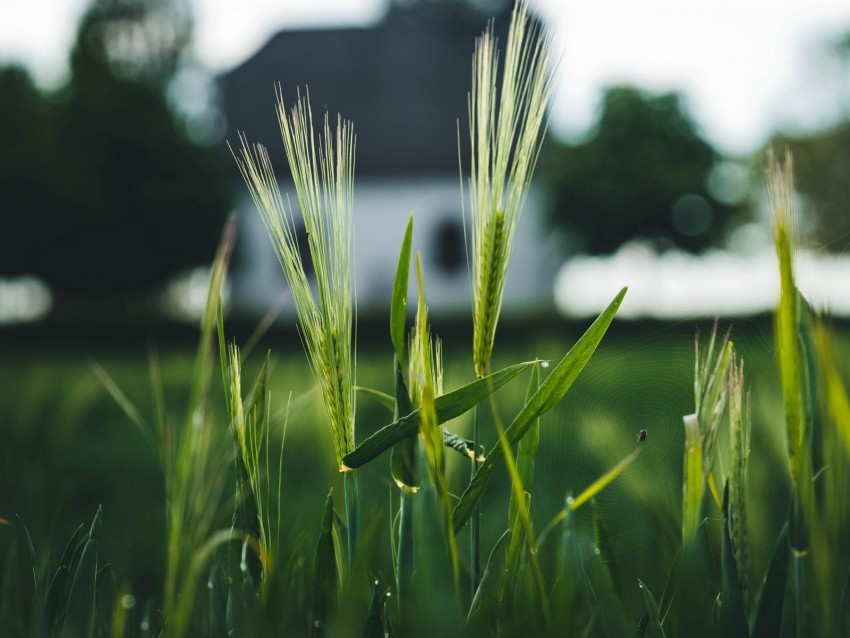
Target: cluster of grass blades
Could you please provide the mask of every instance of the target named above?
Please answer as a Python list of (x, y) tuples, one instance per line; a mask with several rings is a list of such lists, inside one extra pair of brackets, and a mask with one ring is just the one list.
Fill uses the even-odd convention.
[(750, 400), (744, 377), (744, 365), (728, 335), (718, 341), (716, 324), (703, 355), (697, 346), (694, 414), (684, 416), (685, 433), (682, 532), (682, 547), (668, 576), (662, 596), (657, 600), (642, 582), (647, 609), (639, 625), (639, 635), (758, 636), (845, 636), (850, 630), (850, 557), (845, 540), (850, 529), (847, 505), (850, 417), (847, 389), (832, 358), (828, 331), (797, 288), (794, 276), (794, 217), (793, 163), (788, 150), (781, 164), (769, 153), (765, 178), (772, 215), (781, 286), (780, 298), (775, 315), (775, 349), (784, 406), (787, 473), (776, 485), (789, 484), (786, 521), (776, 533), (775, 549), (764, 573), (754, 575), (750, 561), (750, 499), (757, 496), (748, 491), (751, 425)]
[[(215, 261), (185, 416), (177, 422), (167, 417), (157, 361), (150, 359), (154, 416), (145, 417), (104, 370), (96, 369), (105, 387), (147, 439), (160, 462), (165, 490), (166, 550), (161, 598), (135, 604), (132, 592), (117, 585), (99, 552), (102, 512), (75, 532), (58, 560), (39, 556), (22, 521), (0, 519), (0, 527), (14, 527), (16, 542), (6, 549), (0, 584), (0, 625), (13, 636), (446, 636), (461, 635), (680, 636), (836, 636), (850, 633), (850, 525), (846, 500), (850, 478), (850, 398), (824, 321), (816, 318), (794, 282), (793, 184), (790, 155), (780, 166), (770, 157), (767, 178), (782, 286), (776, 317), (776, 355), (785, 413), (787, 515), (763, 574), (754, 567), (750, 440), (754, 424), (744, 362), (729, 333), (695, 343), (694, 412), (684, 417), (680, 547), (674, 561), (629, 582), (618, 576), (609, 525), (599, 504), (605, 489), (653, 450), (645, 433), (595, 481), (571, 487), (556, 512), (532, 511), (536, 457), (550, 420), (544, 417), (566, 396), (600, 344), (626, 295), (624, 287), (559, 361), (528, 360), (492, 372), (490, 363), (512, 236), (537, 153), (549, 94), (547, 39), (530, 29), (524, 0), (515, 9), (501, 77), (490, 30), (478, 42), (470, 107), (473, 133), (472, 201), (473, 379), (457, 388), (444, 387), (441, 345), (427, 321), (426, 274), (412, 248), (413, 216), (402, 239), (389, 315), (392, 368), (387, 365), (388, 392), (356, 386), (351, 250), (354, 139), (351, 125), (340, 120), (316, 137), (306, 96), (289, 112), (279, 94), (278, 114), (315, 273), (312, 280), (301, 258), (292, 210), (284, 202), (265, 149), (243, 142), (236, 160), (265, 221), (298, 308), (299, 327), (322, 403), (344, 489), (343, 504), (331, 488), (314, 529), (291, 530), (284, 503), (289, 487), (284, 483), (286, 418), (277, 419), (269, 389), (275, 362), (267, 353), (256, 376), (246, 377), (251, 345), (240, 348), (226, 337), (220, 293), (235, 232), (229, 225)], [(361, 520), (357, 470), (383, 472), (374, 460), (389, 453), (390, 511)], [(492, 545), (483, 549), (476, 510), (503, 465), (510, 490)], [(357, 392), (385, 404), (389, 423), (357, 442), (354, 420)], [(521, 405), (497, 410), (493, 398), (505, 385), (527, 373), (527, 389)], [(453, 490), (447, 465), (455, 451), (472, 461), (473, 473), (461, 490)], [(471, 441), (446, 429), (451, 420), (473, 412)], [(419, 298), (411, 327), (406, 306), (412, 262)], [(216, 367), (220, 368), (224, 401), (212, 390)], [(493, 417), (488, 437), (479, 428), (485, 413)], [(643, 605), (630, 607), (630, 591)]]

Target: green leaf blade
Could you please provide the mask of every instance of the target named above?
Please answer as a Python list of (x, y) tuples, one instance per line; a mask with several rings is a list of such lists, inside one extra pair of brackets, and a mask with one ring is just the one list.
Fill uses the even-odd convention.
[[(605, 310), (597, 318), (580, 339), (555, 368), (520, 412), (505, 432), (504, 436), (510, 446), (516, 443), (530, 429), (537, 418), (552, 408), (562, 399), (597, 348), (621, 304), (628, 288), (623, 288)], [(464, 527), (482, 496), (485, 488), (494, 470), (504, 454), (501, 443), (497, 443), (491, 450), (463, 494), (453, 513), (453, 524), (456, 532)]]
[(333, 609), (338, 595), (338, 582), (336, 546), (334, 540), (333, 529), (334, 513), (332, 491), (327, 497), (323, 515), (320, 535), (317, 543), (314, 561), (314, 574), (312, 608), (311, 635), (325, 635), (326, 624)]
[(403, 239), (393, 289), (392, 300), (390, 310), (390, 321), (391, 337), (396, 356), (399, 361), (404, 362), (406, 313), (410, 261), (413, 225), (413, 214), (409, 219)]
[[(493, 392), (538, 362), (531, 361), (513, 365), (464, 386), (452, 392), (436, 397), (435, 402), (438, 423), (442, 424), (461, 415), (489, 396)], [(400, 441), (415, 434), (419, 428), (420, 418), (418, 409), (384, 427), (366, 439), (350, 453), (343, 458), (345, 468), (353, 469), (361, 466), (373, 459)]]

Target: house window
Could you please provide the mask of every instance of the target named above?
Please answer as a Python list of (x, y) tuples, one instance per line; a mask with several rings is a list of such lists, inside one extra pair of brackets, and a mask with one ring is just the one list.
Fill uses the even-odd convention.
[(437, 266), (445, 275), (454, 275), (463, 270), (465, 259), (465, 246), (463, 229), (461, 223), (453, 219), (443, 219), (437, 223), (433, 238), (433, 252)]

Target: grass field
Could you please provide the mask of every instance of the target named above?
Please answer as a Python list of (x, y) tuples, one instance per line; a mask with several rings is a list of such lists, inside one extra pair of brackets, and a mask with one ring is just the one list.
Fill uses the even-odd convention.
[[(631, 324), (614, 320), (628, 293), (628, 281), (611, 282), (613, 299), (589, 326), (539, 317), (532, 325), (499, 320), (514, 235), (542, 140), (551, 85), (548, 35), (534, 29), (520, 0), (512, 14), (503, 65), (491, 29), (476, 41), (470, 108), (469, 196), (471, 325), (445, 324), (429, 319), (420, 255), (412, 253), (413, 216), (401, 241), (388, 319), (356, 326), (351, 282), (354, 139), (351, 123), (340, 119), (316, 133), (308, 97), (276, 106), (300, 215), (285, 204), (266, 148), (241, 137), (236, 160), (281, 263), (298, 317), (298, 331), (269, 335), (260, 349), (237, 337), (223, 314), (222, 294), (236, 228), (228, 222), (214, 262), (199, 334), (187, 341), (117, 346), (102, 338), (29, 347), (20, 342), (3, 352), (0, 503), (0, 631), (21, 636), (453, 636), (833, 636), (850, 634), (850, 526), (846, 496), (850, 487), (850, 406), (847, 327), (835, 327), (811, 309), (795, 283), (793, 158), (788, 150), (780, 163), (769, 153), (765, 175), (781, 286), (774, 316), (713, 324)], [(412, 278), (419, 291), (415, 312), (406, 303)]]
[[(147, 359), (152, 347), (141, 340), (137, 346), (86, 344), (6, 348), (0, 373), (0, 413), (4, 427), (0, 481), (0, 516), (10, 523), (0, 527), (0, 544), (6, 553), (13, 542), (21, 542), (21, 523), (30, 531), (38, 565), (52, 563), (71, 532), (103, 506), (102, 556), (109, 563), (108, 576), (118, 590), (132, 592), (138, 602), (160, 600), (165, 562), (165, 492), (155, 452), (111, 398), (93, 369), (101, 365), (145, 415), (154, 412)], [(616, 323), (569, 394), (542, 422), (532, 512), (537, 530), (543, 529), (562, 506), (567, 492), (577, 493), (635, 447), (638, 430), (648, 431), (643, 455), (594, 501), (609, 538), (608, 562), (621, 588), (627, 611), (637, 624), (645, 606), (636, 580), (640, 578), (653, 592), (661, 592), (679, 545), (682, 479), (683, 415), (693, 411), (694, 333), (710, 331), (710, 323), (683, 322), (675, 325)], [(283, 468), (283, 554), (310, 561), (327, 489), (343, 490), (327, 433), (313, 425), (322, 418), (321, 403), (295, 334), (270, 335), (262, 345), (273, 350), (270, 380), (274, 437), (281, 436), (287, 403), (289, 407)], [(767, 570), (777, 535), (788, 512), (789, 486), (785, 466), (781, 403), (770, 318), (731, 322), (733, 338), (746, 363), (754, 401), (750, 491), (751, 573), (756, 577)], [(567, 349), (583, 328), (553, 319), (548, 330), (506, 323), (493, 366), (534, 356), (554, 359)], [(399, 508), (386, 454), (370, 466), (360, 481), (363, 517), (375, 526), (385, 550), (377, 554), (376, 570), (392, 575), (389, 512)], [(171, 342), (158, 347), (168, 414), (178, 419), (192, 380), (194, 347)], [(357, 383), (391, 393), (387, 372), (391, 367), (391, 346), (372, 338), (358, 351)], [(492, 483), (482, 504), (483, 545), (491, 548), (508, 523), (503, 508), (511, 484), (504, 473)], [(450, 326), (445, 351), (456, 354), (444, 361), (447, 390), (473, 379), (463, 326)], [(358, 441), (391, 420), (391, 414), (368, 395), (360, 395), (357, 409)], [(525, 384), (517, 381), (498, 394), (498, 414), (507, 422), (521, 405)], [(453, 454), (447, 467), (453, 491), (458, 494), (466, 483), (467, 461)], [(850, 351), (847, 330), (839, 329), (835, 340), (836, 356), (845, 360)], [(235, 503), (225, 496), (216, 525), (228, 528)], [(215, 395), (216, 427), (227, 430), (223, 398)], [(482, 438), (488, 448), (496, 441), (495, 429), (485, 419)], [(469, 434), (469, 416), (448, 424), (454, 432)], [(248, 379), (259, 369), (260, 356), (244, 365)], [(587, 530), (593, 529), (589, 511), (577, 521)], [(232, 478), (232, 462), (222, 456), (223, 469)], [(719, 517), (705, 521), (708, 527), (721, 525)]]

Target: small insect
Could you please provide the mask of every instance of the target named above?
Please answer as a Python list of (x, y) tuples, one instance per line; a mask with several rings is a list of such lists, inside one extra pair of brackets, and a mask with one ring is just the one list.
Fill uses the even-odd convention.
[(641, 429), (637, 435), (637, 438), (638, 442), (645, 442), (647, 437), (647, 430), (643, 429)]

